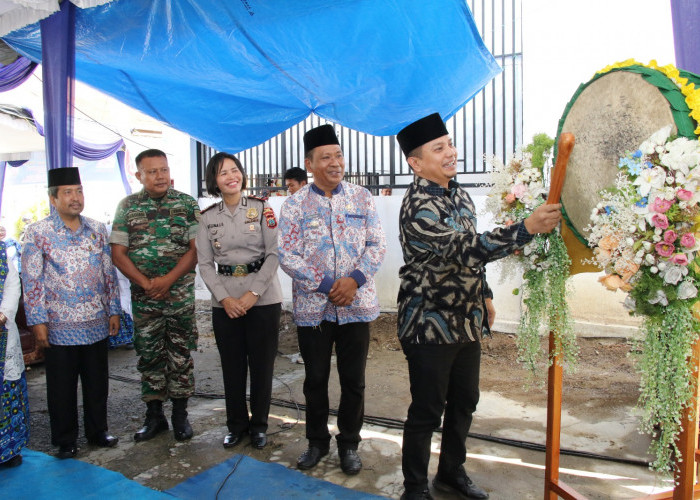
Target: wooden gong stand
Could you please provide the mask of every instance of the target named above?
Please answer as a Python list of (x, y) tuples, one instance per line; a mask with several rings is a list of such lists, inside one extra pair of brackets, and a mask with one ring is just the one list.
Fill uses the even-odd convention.
[[(554, 355), (556, 346), (554, 332), (549, 333), (549, 352), (552, 363), (549, 369), (548, 376), (547, 426), (544, 500), (555, 500), (559, 497), (569, 500), (582, 500), (587, 498), (559, 479), (561, 419), (562, 391), (563, 372), (560, 357)], [(691, 457), (687, 460), (676, 460), (677, 471), (674, 477), (678, 485), (671, 491), (642, 497), (638, 500), (688, 500), (700, 497), (700, 485), (696, 484), (697, 464), (700, 459), (700, 452), (697, 447), (698, 439), (698, 387), (700, 383), (698, 379), (700, 356), (700, 340), (696, 340), (693, 347), (693, 366), (696, 389), (693, 397), (694, 401), (684, 412), (682, 417), (683, 427), (678, 439), (678, 447), (683, 457)]]
[[(586, 500), (584, 496), (559, 479), (563, 369), (560, 356), (554, 354), (561, 351), (555, 337), (555, 332), (549, 332), (549, 357), (551, 364), (548, 370), (548, 386), (545, 477), (544, 500), (555, 500), (559, 497), (568, 500)], [(675, 478), (677, 484), (673, 491), (641, 497), (645, 500), (689, 500), (700, 497), (700, 485), (696, 484), (697, 472), (697, 464), (700, 460), (700, 451), (698, 447), (698, 397), (700, 366), (700, 338), (693, 344), (693, 370), (696, 388), (692, 404), (684, 411), (682, 420), (684, 424), (678, 439), (678, 446), (682, 457), (691, 457), (686, 460), (676, 459), (677, 470)], [(574, 144), (574, 136), (569, 133), (562, 133), (559, 140), (557, 160), (553, 173), (547, 204), (559, 203), (568, 159)]]

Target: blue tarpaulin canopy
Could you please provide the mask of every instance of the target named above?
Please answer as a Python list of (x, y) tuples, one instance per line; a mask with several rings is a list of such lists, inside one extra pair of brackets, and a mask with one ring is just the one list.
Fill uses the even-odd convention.
[[(224, 2), (212, 0), (118, 0), (103, 6), (77, 10), (75, 26), (76, 78), (220, 150), (234, 153), (261, 143), (304, 119), (311, 113), (361, 132), (388, 136), (418, 118), (437, 110), (445, 117), (452, 115), (501, 70), (484, 46), (464, 0), (401, 0), (306, 0), (302, 2), (247, 0)], [(13, 48), (34, 61), (41, 61), (41, 37), (39, 23), (19, 29), (2, 38)]]

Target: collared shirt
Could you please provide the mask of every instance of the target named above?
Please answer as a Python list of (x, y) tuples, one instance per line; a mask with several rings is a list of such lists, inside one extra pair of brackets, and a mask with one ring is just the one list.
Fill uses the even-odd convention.
[(119, 292), (105, 225), (89, 218), (80, 216), (80, 226), (75, 232), (67, 227), (58, 214), (54, 214), (31, 225), (26, 229), (22, 254), (24, 300), (27, 325), (48, 324), (50, 343), (56, 345), (88, 345), (108, 337), (108, 316), (120, 315)]
[[(342, 181), (333, 192), (331, 198), (325, 197), (323, 192), (313, 184), (307, 185), (285, 201), (281, 209), (279, 255), (281, 268), (293, 279), (294, 320), (298, 326), (317, 326), (324, 320), (343, 324), (353, 322), (369, 322), (379, 315), (379, 307), (374, 278), (386, 251), (386, 241), (372, 196), (366, 188)], [(334, 306), (327, 298), (334, 281), (342, 277), (351, 277), (357, 281), (358, 289), (354, 300), (350, 306)]]
[(450, 181), (447, 189), (423, 178), (417, 178), (404, 194), (400, 214), (400, 239), (405, 265), (399, 270), (400, 286), (398, 297), (398, 334), (401, 341), (419, 344), (451, 344), (478, 340), (488, 329), (484, 299), (492, 295), (484, 276), (484, 264), (506, 256), (532, 239), (522, 223), (478, 234), (474, 205), (468, 193), (454, 181)]
[[(149, 278), (159, 277), (167, 274), (190, 248), (190, 241), (196, 238), (200, 216), (199, 207), (195, 199), (189, 195), (170, 188), (163, 197), (155, 199), (150, 197), (144, 189), (121, 200), (117, 208), (110, 237), (110, 243), (128, 247), (127, 255), (139, 271)], [(194, 284), (195, 271), (193, 270), (177, 280), (175, 286)]]
[[(196, 242), (200, 275), (212, 294), (212, 306), (221, 307), (220, 301), (227, 297), (241, 298), (248, 290), (260, 294), (256, 306), (268, 305), (282, 302), (282, 293), (277, 273), (279, 267), (278, 252), (278, 226), (274, 212), (267, 202), (254, 197), (241, 196), (239, 203), (232, 212), (222, 200), (202, 211), (201, 220)], [(256, 272), (250, 273), (245, 276), (227, 276), (217, 273), (216, 265), (234, 266), (251, 264), (264, 258), (263, 266)]]

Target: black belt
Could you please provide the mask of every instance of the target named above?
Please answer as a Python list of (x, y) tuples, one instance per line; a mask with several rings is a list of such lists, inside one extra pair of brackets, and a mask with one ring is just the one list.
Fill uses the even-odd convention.
[(262, 258), (257, 261), (248, 264), (234, 265), (225, 265), (217, 264), (217, 273), (221, 275), (228, 276), (232, 276), (241, 277), (256, 272), (260, 270), (264, 262), (264, 258)]

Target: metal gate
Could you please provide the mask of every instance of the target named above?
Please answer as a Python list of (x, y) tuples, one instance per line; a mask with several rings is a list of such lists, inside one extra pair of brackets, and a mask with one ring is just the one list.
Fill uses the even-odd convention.
[[(505, 158), (515, 150), (516, 146), (522, 144), (522, 83), (521, 0), (482, 0), (468, 2), (478, 29), (486, 45), (504, 70), (446, 123), (458, 151), (460, 180), (463, 185), (479, 185), (479, 175), (486, 172), (484, 155), (495, 155)], [(363, 185), (376, 195), (381, 186), (388, 185), (395, 188), (405, 188), (413, 179), (410, 168), (404, 160), (394, 136), (374, 136), (336, 125), (346, 164), (345, 180)], [(307, 119), (264, 143), (237, 154), (248, 174), (248, 190), (254, 194), (265, 190), (284, 191), (283, 174), (289, 167), (304, 167), (303, 154), (303, 136), (306, 131), (327, 122), (312, 113)], [(204, 172), (207, 162), (216, 151), (198, 141), (196, 147), (199, 187), (199, 196), (205, 195)], [(267, 186), (271, 179), (276, 187)]]

